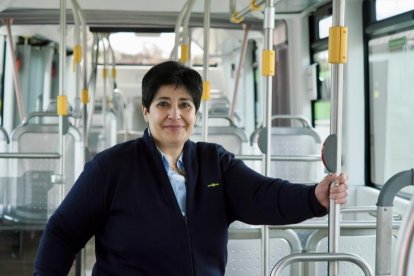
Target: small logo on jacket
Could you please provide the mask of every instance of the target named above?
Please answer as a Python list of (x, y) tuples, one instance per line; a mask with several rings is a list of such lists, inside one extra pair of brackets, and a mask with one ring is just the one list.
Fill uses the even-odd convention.
[(207, 187), (209, 188), (213, 188), (221, 185), (218, 183), (213, 183), (215, 182), (208, 184)]

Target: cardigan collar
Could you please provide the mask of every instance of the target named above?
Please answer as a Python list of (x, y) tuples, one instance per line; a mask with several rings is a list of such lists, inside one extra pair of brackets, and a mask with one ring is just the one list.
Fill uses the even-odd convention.
[[(197, 181), (198, 175), (198, 159), (196, 147), (196, 144), (190, 140), (187, 140), (184, 145), (182, 153), (182, 158), (186, 174), (187, 201), (187, 216), (190, 216), (191, 214), (193, 204), (194, 192)], [(162, 162), (161, 155), (157, 148), (155, 142), (151, 136), (148, 129), (146, 129), (142, 138), (144, 142), (146, 148), (149, 152), (150, 156), (154, 156), (153, 157), (154, 164), (157, 171), (165, 171), (164, 166)], [(167, 181), (168, 185), (169, 183), (168, 177), (165, 172), (164, 182)]]

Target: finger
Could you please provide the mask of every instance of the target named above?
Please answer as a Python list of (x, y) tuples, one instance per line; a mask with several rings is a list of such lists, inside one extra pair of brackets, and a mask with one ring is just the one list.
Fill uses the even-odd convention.
[(347, 175), (343, 173), (341, 173), (338, 178), (339, 181), (342, 182), (347, 182), (348, 180), (348, 175)]
[(336, 185), (334, 186), (338, 186), (343, 185), (347, 186), (347, 182), (348, 183), (346, 178), (344, 177), (339, 177), (334, 181)]
[(347, 198), (342, 198), (338, 199), (335, 199), (335, 204), (339, 204), (342, 205), (346, 203), (347, 202)]
[(330, 199), (333, 199), (335, 202), (336, 203), (342, 204), (346, 202), (347, 201), (348, 191), (346, 190), (342, 190), (344, 191), (339, 191), (330, 193)]
[(333, 194), (341, 193), (346, 192), (347, 192), (348, 188), (348, 185), (346, 184), (342, 184), (340, 185), (334, 185), (331, 189), (330, 193)]

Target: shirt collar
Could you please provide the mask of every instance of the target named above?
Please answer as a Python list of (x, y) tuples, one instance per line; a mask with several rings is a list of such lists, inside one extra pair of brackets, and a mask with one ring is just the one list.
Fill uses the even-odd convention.
[[(161, 155), (161, 156), (165, 170), (168, 172), (170, 169), (170, 165), (168, 160), (165, 154), (157, 147), (157, 149)], [(183, 154), (182, 151), (178, 159), (177, 164), (178, 169), (185, 171), (184, 170), (184, 165), (182, 159)]]

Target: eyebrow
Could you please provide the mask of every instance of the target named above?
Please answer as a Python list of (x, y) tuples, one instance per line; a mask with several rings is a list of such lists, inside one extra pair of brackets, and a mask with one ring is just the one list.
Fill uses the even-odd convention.
[[(171, 98), (169, 97), (160, 97), (155, 99), (156, 101), (161, 100), (171, 100)], [(192, 101), (191, 97), (187, 97), (189, 98), (179, 98), (179, 101)]]

